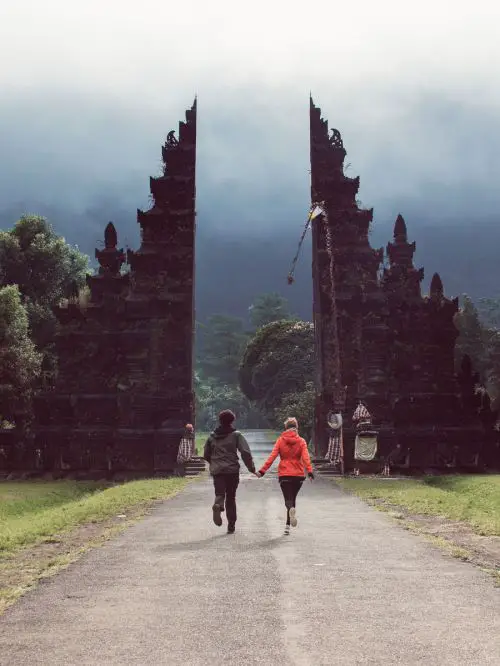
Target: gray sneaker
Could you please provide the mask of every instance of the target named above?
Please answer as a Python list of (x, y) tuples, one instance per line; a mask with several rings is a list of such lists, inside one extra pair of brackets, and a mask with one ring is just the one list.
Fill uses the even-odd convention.
[(290, 523), (292, 527), (296, 527), (298, 522), (296, 516), (296, 510), (293, 506), (293, 508), (291, 508), (289, 512), (290, 518)]

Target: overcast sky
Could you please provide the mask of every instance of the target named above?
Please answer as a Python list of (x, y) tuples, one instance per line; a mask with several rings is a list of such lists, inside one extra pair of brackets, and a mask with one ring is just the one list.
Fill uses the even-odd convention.
[[(376, 224), (385, 224), (402, 211), (410, 224), (497, 217), (500, 200), (500, 3), (496, 0), (421, 0), (417, 2), (382, 0), (284, 2), (276, 0), (255, 0), (247, 7), (233, 0), (174, 2), (150, 0), (3, 0), (0, 4), (0, 211), (61, 209), (78, 215), (86, 211), (88, 225), (105, 223), (116, 211), (147, 207), (149, 175), (159, 172), (161, 143), (198, 94), (199, 115), (198, 198), (199, 223), (251, 233), (277, 226), (299, 228), (309, 202), (308, 99), (310, 90), (332, 126), (340, 128), (348, 154), (349, 175), (361, 175), (361, 201), (375, 210)], [(64, 230), (69, 240), (82, 234), (68, 224)]]

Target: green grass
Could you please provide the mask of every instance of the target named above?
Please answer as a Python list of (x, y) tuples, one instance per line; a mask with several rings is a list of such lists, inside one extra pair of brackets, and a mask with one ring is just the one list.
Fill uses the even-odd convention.
[(42, 481), (0, 482), (0, 556), (30, 545), (84, 524), (104, 521), (133, 507), (146, 506), (156, 500), (168, 498), (181, 490), (188, 481), (180, 478), (147, 479), (110, 486), (110, 484), (69, 481), (46, 482)]
[(462, 521), (471, 526), (477, 534), (500, 536), (500, 475), (471, 476), (460, 476), (426, 477), (422, 480), (402, 480), (344, 479), (337, 481), (341, 486), (368, 501), (381, 500), (389, 504), (403, 507), (414, 514), (441, 516), (448, 519)]
[(205, 443), (210, 433), (206, 432), (197, 432), (195, 435), (195, 445), (197, 452), (199, 456), (203, 456), (203, 452)]

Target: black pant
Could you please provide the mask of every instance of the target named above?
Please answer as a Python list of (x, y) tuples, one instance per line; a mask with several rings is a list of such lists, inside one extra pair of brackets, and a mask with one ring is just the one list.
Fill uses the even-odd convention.
[(305, 479), (304, 477), (284, 476), (279, 478), (279, 481), (287, 510), (287, 525), (290, 525), (289, 509), (295, 506), (297, 496)]
[(231, 474), (218, 474), (213, 476), (214, 487), (215, 491), (215, 503), (221, 507), (221, 511), (225, 507), (228, 525), (234, 525), (237, 519), (236, 502), (236, 493), (239, 483), (239, 473), (235, 473)]

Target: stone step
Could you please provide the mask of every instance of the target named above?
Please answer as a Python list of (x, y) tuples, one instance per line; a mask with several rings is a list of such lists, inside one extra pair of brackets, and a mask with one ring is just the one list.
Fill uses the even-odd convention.
[(189, 461), (185, 464), (184, 469), (185, 476), (192, 477), (197, 476), (202, 473), (206, 471), (206, 461), (202, 457), (196, 456)]
[(342, 476), (341, 472), (338, 466), (333, 465), (327, 460), (322, 460), (317, 462), (314, 466), (315, 472), (320, 476)]

